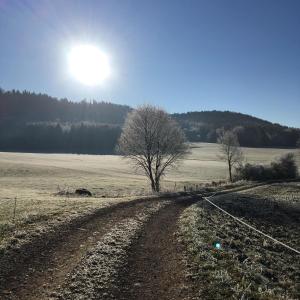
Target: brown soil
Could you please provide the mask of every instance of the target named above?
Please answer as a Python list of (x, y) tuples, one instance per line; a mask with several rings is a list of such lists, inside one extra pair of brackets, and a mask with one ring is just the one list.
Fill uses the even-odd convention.
[(177, 220), (183, 210), (196, 201), (193, 199), (177, 200), (175, 203), (162, 210), (155, 216), (150, 221), (145, 227), (141, 236), (132, 247), (129, 256), (127, 266), (120, 275), (119, 282), (119, 289), (113, 293), (116, 299), (133, 299), (137, 300), (160, 299), (173, 299), (175, 300), (192, 299), (192, 289), (186, 275), (186, 269), (182, 256), (183, 252), (182, 245), (176, 240)]
[[(179, 199), (174, 199), (174, 203), (162, 209), (145, 224), (141, 236), (133, 242), (128, 254), (128, 259), (125, 270), (120, 270), (118, 288), (110, 293), (116, 299), (191, 299), (190, 295), (191, 291), (186, 275), (182, 255), (183, 251), (175, 236), (177, 229), (176, 221), (183, 210), (196, 201), (187, 197)], [(31, 257), (22, 262), (14, 271), (6, 277), (0, 290), (0, 299), (7, 299), (11, 300), (22, 299), (48, 299), (52, 292), (54, 297), (56, 292), (63, 284), (65, 279), (81, 261), (89, 249), (95, 246), (104, 234), (108, 233), (115, 224), (126, 218), (136, 215), (148, 201), (162, 201), (156, 198), (129, 202), (104, 209), (85, 222), (59, 233), (59, 238), (47, 241), (44, 246), (33, 252)]]
[(117, 222), (125, 218), (135, 215), (147, 201), (161, 201), (159, 200), (145, 200), (133, 201), (112, 206), (112, 207), (102, 209), (85, 223), (79, 223), (77, 227), (62, 231), (56, 239), (45, 243), (45, 246), (39, 247), (38, 251), (32, 251), (32, 255), (28, 258), (20, 265), (10, 274), (6, 276), (0, 291), (0, 299), (25, 299), (46, 299), (50, 293), (60, 287), (68, 273), (70, 273), (90, 248), (94, 246), (99, 239)]

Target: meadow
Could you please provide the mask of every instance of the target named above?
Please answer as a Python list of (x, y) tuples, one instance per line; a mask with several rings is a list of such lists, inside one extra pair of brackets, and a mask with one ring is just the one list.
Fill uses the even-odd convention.
[[(0, 199), (0, 239), (16, 227), (37, 222), (44, 222), (50, 219), (108, 205), (122, 201), (126, 201), (134, 198), (151, 194), (148, 183), (144, 176), (133, 168), (129, 162), (118, 156), (108, 155), (45, 154), (19, 153), (2, 153), (0, 155), (0, 184), (1, 188)], [(184, 186), (193, 186), (217, 180), (225, 180), (227, 176), (226, 164), (218, 158), (219, 150), (216, 144), (199, 143), (191, 145), (191, 152), (179, 166), (168, 173), (162, 184), (163, 191), (182, 191)], [(270, 149), (244, 148), (243, 151), (248, 162), (267, 163), (285, 153), (297, 150), (283, 149)], [(59, 191), (71, 192), (80, 187), (88, 188), (94, 196), (89, 198), (60, 195), (56, 195)], [(300, 166), (299, 154), (297, 160)]]

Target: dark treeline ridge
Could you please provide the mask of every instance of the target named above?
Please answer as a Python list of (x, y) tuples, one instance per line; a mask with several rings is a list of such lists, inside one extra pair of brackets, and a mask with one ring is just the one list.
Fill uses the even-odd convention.
[[(105, 154), (111, 154), (115, 152), (115, 147), (121, 132), (121, 128), (127, 115), (131, 108), (125, 105), (119, 105), (106, 102), (87, 101), (73, 102), (66, 99), (59, 99), (43, 94), (37, 94), (26, 91), (22, 92), (14, 90), (6, 91), (0, 89), (0, 151), (70, 153)], [(226, 111), (204, 111), (172, 115), (183, 128), (188, 140), (192, 142), (217, 142), (217, 128), (233, 129), (237, 132), (241, 146), (258, 147), (295, 147), (300, 137), (300, 130), (271, 123), (248, 115)]]
[(42, 123), (36, 124), (11, 124), (7, 127), (7, 123), (0, 125), (0, 151), (25, 152), (52, 153), (74, 153), (97, 154), (110, 154), (114, 153), (115, 146), (121, 132), (121, 127), (113, 125), (86, 124), (84, 123), (68, 125)]
[(0, 89), (0, 120), (3, 120), (17, 122), (50, 122), (54, 121), (65, 122), (79, 122), (83, 121), (94, 122), (105, 124), (111, 124), (122, 125), (127, 114), (132, 109), (128, 106), (114, 104), (106, 102), (98, 102), (94, 101), (88, 102), (84, 100), (80, 102), (72, 102), (65, 99), (59, 99), (43, 94), (39, 94), (31, 93), (27, 91), (21, 92), (13, 90), (4, 92), (4, 91)]
[(121, 127), (125, 119), (127, 114), (131, 109), (127, 106), (95, 101), (89, 102), (85, 101), (77, 102), (72, 102), (65, 99), (58, 100), (45, 94), (36, 94), (25, 91), (21, 92), (13, 90), (7, 91), (0, 90), (0, 151), (39, 152), (62, 153), (112, 154), (121, 132)]
[(292, 128), (273, 123), (245, 114), (227, 111), (203, 111), (199, 112), (191, 112), (180, 114), (174, 114), (173, 116), (179, 123), (184, 130), (188, 140), (192, 142), (217, 142), (217, 129), (222, 128), (229, 130), (233, 130), (237, 133), (240, 145), (247, 147), (257, 147), (292, 148), (296, 147), (300, 137), (300, 130), (296, 128)]

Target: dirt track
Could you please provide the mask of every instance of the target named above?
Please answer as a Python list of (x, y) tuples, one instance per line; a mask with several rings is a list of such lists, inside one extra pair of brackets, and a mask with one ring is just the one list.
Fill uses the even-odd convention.
[[(193, 202), (190, 198), (189, 199), (172, 200), (172, 203), (160, 209), (158, 213), (150, 218), (138, 233), (138, 238), (133, 240), (128, 252), (128, 259), (123, 270), (119, 270), (117, 287), (112, 290), (108, 298), (123, 299), (184, 299), (187, 294), (187, 285), (184, 273), (184, 266), (181, 259), (180, 245), (177, 244), (174, 234), (176, 230), (176, 221), (182, 210)], [(84, 259), (89, 250), (93, 248), (105, 234), (109, 234), (113, 226), (136, 215), (148, 205), (165, 200), (159, 199), (152, 199), (139, 202), (133, 202), (126, 205), (116, 206), (115, 208), (103, 210), (103, 214), (99, 214), (84, 224), (67, 232), (61, 233), (60, 238), (49, 244), (40, 252), (35, 254), (5, 280), (5, 285), (0, 295), (0, 299), (48, 299), (56, 296), (61, 286), (67, 285), (66, 279)], [(106, 298), (100, 292), (94, 296), (94, 300)], [(90, 299), (90, 297), (83, 294), (84, 299)]]
[(154, 299), (190, 299), (192, 292), (185, 273), (185, 267), (182, 258), (182, 246), (177, 242), (175, 234), (177, 227), (176, 221), (183, 209), (195, 202), (193, 199), (174, 202), (170, 207), (160, 211), (145, 227), (141, 236), (135, 243), (131, 249), (128, 260), (127, 266), (119, 278), (120, 291), (115, 295), (116, 299)]

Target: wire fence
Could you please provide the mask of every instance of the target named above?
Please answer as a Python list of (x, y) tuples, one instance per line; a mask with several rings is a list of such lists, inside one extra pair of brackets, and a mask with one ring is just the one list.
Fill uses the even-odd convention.
[(217, 205), (208, 198), (211, 198), (216, 195), (213, 195), (209, 197), (203, 197), (203, 199), (218, 209), (222, 212), (229, 216), (238, 222), (242, 224), (247, 227), (263, 236), (264, 236), (276, 243), (281, 245), (287, 249), (288, 249), (299, 255), (300, 255), (300, 251), (278, 240), (256, 228), (249, 224), (245, 222), (233, 215), (228, 212)]

